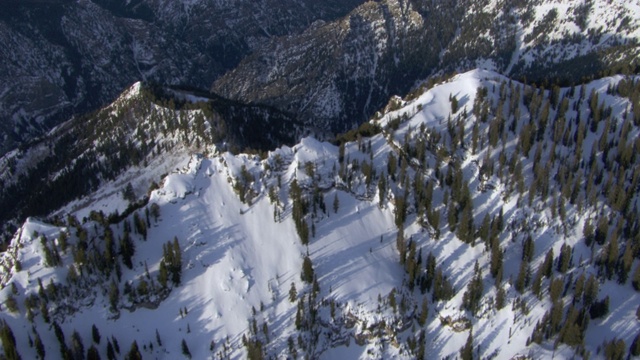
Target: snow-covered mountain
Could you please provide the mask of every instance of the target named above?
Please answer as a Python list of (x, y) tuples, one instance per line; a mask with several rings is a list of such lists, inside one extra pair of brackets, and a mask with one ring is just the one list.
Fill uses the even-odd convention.
[(205, 1), (201, 0), (177, 1), (137, 0), (125, 2), (106, 0), (59, 1), (11, 1), (0, 15), (0, 52), (4, 61), (0, 65), (0, 154), (41, 135), (70, 116), (101, 108), (134, 81), (145, 81), (209, 89), (240, 102), (268, 104), (291, 113), (310, 127), (327, 131), (346, 131), (366, 120), (385, 103), (391, 95), (407, 93), (420, 80), (432, 75), (490, 66), (512, 77), (537, 81), (563, 81), (568, 85), (598, 76), (622, 72), (637, 72), (639, 4), (637, 0), (471, 1), (424, 1), (418, 0), (350, 1), (268, 0)]
[[(534, 88), (488, 70), (473, 70), (421, 88), (404, 99), (395, 98), (369, 122), (339, 137), (334, 145), (308, 136), (292, 147), (282, 146), (265, 154), (233, 154), (213, 145), (195, 147), (192, 142), (208, 139), (179, 128), (216, 128), (215, 116), (198, 117), (211, 100), (180, 92), (176, 96), (189, 99), (192, 109), (184, 112), (158, 100), (128, 108), (129, 117), (113, 117), (141, 88), (136, 85), (103, 112), (104, 122), (139, 119), (86, 138), (99, 145), (121, 131), (134, 150), (155, 142), (157, 151), (139, 152), (138, 165), (111, 172), (92, 193), (50, 212), (48, 217), (30, 218), (20, 226), (1, 259), (2, 341), (7, 358), (16, 350), (24, 358), (78, 356), (109, 358), (140, 352), (143, 358), (416, 358), (535, 358), (564, 357), (619, 358), (640, 354), (640, 260), (640, 234), (638, 220), (640, 168), (639, 79), (634, 76), (610, 76), (575, 87)], [(164, 125), (173, 119), (178, 123), (176, 131)], [(15, 159), (15, 172), (24, 163)]]
[(107, 182), (114, 181), (123, 171), (135, 172), (125, 177), (141, 183), (140, 175), (144, 174), (145, 184), (134, 187), (138, 194), (143, 194), (150, 184), (148, 180), (172, 169), (172, 151), (178, 151), (179, 157), (192, 152), (209, 153), (216, 148), (237, 152), (244, 149), (265, 150), (283, 144), (291, 144), (302, 135), (302, 126), (290, 115), (266, 106), (241, 104), (210, 94), (175, 88), (162, 88), (136, 83), (128, 88), (115, 102), (95, 112), (72, 118), (30, 144), (7, 153), (0, 158), (0, 217), (4, 243), (27, 216), (44, 216), (72, 200), (86, 201), (83, 196), (100, 189)]
[(3, 10), (0, 14), (0, 86), (0, 155), (40, 135), (74, 114), (80, 114), (97, 109), (111, 102), (124, 88), (137, 81), (147, 81), (162, 84), (185, 85), (206, 90), (216, 78), (237, 65), (239, 61), (270, 37), (299, 33), (317, 20), (329, 21), (346, 14), (363, 1), (359, 0), (324, 1), (296, 0), (218, 0), (214, 1), (194, 0), (134, 0), (130, 1), (92, 0), (69, 1), (65, 0), (29, 1), (3, 1)]
[(496, 70), (513, 78), (568, 85), (583, 82), (594, 77), (618, 73), (635, 73), (638, 65), (640, 26), (640, 3), (636, 1), (574, 0), (532, 1), (426, 1), (384, 0), (363, 4), (341, 19), (310, 27), (301, 34), (274, 38), (242, 60), (239, 65), (214, 82), (212, 90), (227, 97), (243, 101), (266, 103), (299, 115), (311, 123), (338, 131), (348, 130), (371, 116), (394, 94), (405, 94), (415, 87), (417, 81), (438, 74), (468, 70), (479, 66)]

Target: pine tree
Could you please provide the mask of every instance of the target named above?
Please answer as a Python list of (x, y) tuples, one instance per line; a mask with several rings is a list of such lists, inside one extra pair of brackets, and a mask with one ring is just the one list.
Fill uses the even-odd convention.
[(5, 305), (9, 311), (13, 313), (17, 313), (19, 309), (18, 307), (18, 303), (13, 294), (9, 293), (6, 298), (5, 303)]
[(571, 246), (567, 245), (568, 244), (563, 244), (561, 248), (557, 264), (557, 270), (562, 273), (566, 273), (570, 266), (571, 256), (572, 250)]
[(314, 272), (311, 260), (308, 256), (305, 256), (303, 260), (303, 267), (301, 276), (302, 280), (308, 283), (312, 283), (313, 281), (314, 276)]
[(450, 96), (451, 108), (451, 113), (453, 114), (457, 112), (458, 108), (458, 101), (456, 96), (452, 96), (451, 98)]
[(191, 354), (188, 346), (185, 340), (186, 339), (182, 339), (181, 346), (183, 356), (184, 354), (187, 358), (191, 359), (192, 355)]
[(109, 300), (111, 308), (111, 311), (116, 311), (120, 296), (119, 291), (118, 285), (113, 281), (111, 282), (109, 293)]
[(107, 340), (107, 358), (108, 360), (112, 360), (116, 359), (116, 357), (114, 349), (112, 344), (111, 341)]
[(142, 356), (138, 348), (137, 342), (134, 340), (132, 344), (130, 349), (125, 358), (127, 360), (142, 360)]
[(502, 272), (503, 264), (503, 253), (501, 248), (499, 244), (498, 236), (494, 236), (491, 241), (491, 256), (490, 271), (492, 276), (499, 282), (502, 280), (498, 278)]
[(404, 238), (404, 227), (400, 226), (402, 227), (399, 227), (398, 232), (396, 238), (396, 246), (399, 253), (400, 261), (401, 264), (404, 265), (406, 260), (407, 250), (406, 242)]
[(92, 338), (94, 343), (98, 344), (100, 343), (101, 337), (98, 329), (94, 323), (92, 326)]
[(16, 347), (16, 342), (15, 337), (11, 329), (4, 319), (0, 324), (0, 339), (3, 345), (4, 355), (7, 360), (17, 360), (21, 358)]
[(469, 335), (464, 346), (460, 349), (460, 358), (463, 360), (473, 360), (473, 332), (474, 331), (470, 330)]
[(89, 360), (101, 360), (98, 349), (92, 344), (88, 349), (87, 352), (86, 359)]
[(640, 332), (638, 332), (638, 333), (634, 339), (631, 346), (629, 351), (630, 355), (635, 356), (640, 356)]
[(632, 283), (633, 287), (636, 291), (640, 291), (640, 265), (638, 266), (637, 266), (634, 272), (633, 278), (632, 279)]
[(132, 258), (135, 252), (135, 246), (131, 238), (129, 233), (125, 231), (123, 237), (120, 241), (120, 255), (121, 253), (123, 263), (127, 268), (132, 269), (133, 265)]
[(504, 288), (505, 287), (499, 286), (497, 291), (496, 298), (496, 308), (499, 310), (503, 308), (506, 304), (506, 294)]
[(543, 273), (546, 278), (550, 278), (552, 274), (553, 268), (553, 260), (554, 258), (553, 249), (550, 249), (547, 253), (545, 257), (545, 259), (542, 265)]
[(534, 248), (535, 248), (533, 240), (531, 236), (530, 235), (524, 240), (523, 245), (522, 260), (528, 262), (529, 262), (533, 259), (534, 251), (535, 253)]
[(626, 283), (633, 263), (633, 250), (631, 245), (627, 244), (618, 268), (618, 282), (622, 284)]
[(591, 274), (587, 281), (583, 295), (583, 303), (585, 307), (591, 306), (595, 301), (597, 297), (599, 291), (599, 287), (597, 279)]
[(297, 296), (297, 291), (294, 282), (291, 282), (291, 286), (289, 292), (289, 301), (293, 303), (296, 300)]
[(515, 286), (516, 290), (521, 294), (525, 292), (527, 285), (527, 277), (528, 267), (526, 262), (521, 260), (520, 267)]
[(463, 308), (471, 312), (475, 315), (479, 309), (480, 301), (481, 301), (484, 289), (483, 288), (482, 273), (479, 267), (479, 264), (476, 260), (474, 267), (474, 275), (472, 279), (469, 283), (466, 291), (463, 296)]
[(606, 341), (604, 345), (605, 350), (604, 351), (604, 355), (607, 360), (625, 360), (626, 346), (624, 340), (615, 338), (610, 341)]
[(335, 212), (337, 215), (339, 208), (340, 204), (339, 199), (337, 192), (336, 193), (334, 197), (333, 204), (334, 213)]
[(564, 282), (562, 278), (560, 277), (559, 277), (551, 280), (549, 290), (550, 297), (552, 301), (553, 302), (555, 302), (561, 297), (564, 286)]
[(424, 326), (428, 317), (429, 310), (428, 305), (428, 301), (426, 297), (424, 297), (422, 302), (420, 315), (418, 319), (418, 324), (419, 322), (420, 326)]
[(167, 287), (168, 279), (168, 271), (167, 266), (164, 260), (163, 259), (160, 263), (159, 267), (158, 276), (158, 281), (160, 285), (163, 289)]
[(74, 331), (71, 337), (71, 350), (74, 359), (83, 359), (85, 354), (84, 350), (84, 346), (80, 334), (76, 331)]
[(180, 284), (181, 280), (182, 266), (182, 254), (177, 237), (174, 237), (173, 241), (173, 245), (174, 261), (171, 265), (172, 281), (176, 286)]

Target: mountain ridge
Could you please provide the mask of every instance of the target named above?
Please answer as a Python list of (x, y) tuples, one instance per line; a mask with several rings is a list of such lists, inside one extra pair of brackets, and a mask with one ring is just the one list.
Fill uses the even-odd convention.
[[(77, 330), (82, 343), (94, 346), (102, 357), (109, 347), (88, 337), (92, 320), (110, 344), (117, 338), (124, 354), (133, 338), (144, 356), (175, 358), (187, 350), (193, 357), (312, 356), (329, 358), (459, 356), (469, 340), (479, 357), (602, 357), (614, 352), (633, 353), (640, 327), (637, 318), (639, 279), (637, 208), (639, 201), (637, 155), (639, 129), (635, 113), (639, 80), (637, 76), (608, 77), (575, 87), (545, 89), (526, 85), (489, 70), (476, 70), (458, 75), (404, 99), (397, 98), (375, 118), (332, 145), (307, 137), (292, 147), (284, 146), (263, 155), (220, 153), (190, 154), (176, 146), (154, 159), (172, 169), (149, 193), (148, 202), (116, 222), (109, 222), (110, 214), (120, 214), (146, 191), (129, 173), (100, 188), (96, 201), (71, 204), (53, 214), (54, 226), (32, 219), (26, 222), (2, 257), (5, 309), (0, 315), (16, 335), (19, 351), (33, 355), (37, 349), (28, 347), (28, 337), (41, 339), (48, 355), (63, 349), (56, 341), (54, 320), (67, 336)], [(179, 284), (162, 284), (162, 266), (175, 270), (166, 249), (175, 236), (182, 264)], [(75, 292), (83, 291), (91, 283), (85, 305), (69, 310)], [(126, 182), (134, 182), (134, 198), (125, 199)], [(126, 240), (134, 242), (135, 253), (129, 254)], [(25, 324), (31, 312), (36, 330)], [(42, 278), (44, 290), (40, 293), (37, 277)], [(76, 260), (83, 248), (86, 261)], [(9, 310), (13, 296), (18, 310)], [(114, 258), (110, 265), (99, 260)]]

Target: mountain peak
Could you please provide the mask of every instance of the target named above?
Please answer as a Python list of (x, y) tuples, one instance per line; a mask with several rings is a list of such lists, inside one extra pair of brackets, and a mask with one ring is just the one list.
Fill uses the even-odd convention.
[[(637, 159), (632, 156), (640, 134), (632, 109), (637, 79), (628, 75), (605, 78), (577, 87), (536, 88), (488, 70), (477, 69), (450, 77), (396, 102), (395, 108), (343, 136), (334, 145), (307, 136), (292, 147), (283, 146), (264, 154), (219, 152), (201, 155), (178, 151), (146, 156), (149, 167), (124, 171), (95, 192), (58, 210), (47, 222), (28, 218), (0, 262), (5, 269), (3, 296), (7, 310), (0, 315), (13, 330), (22, 356), (36, 354), (26, 343), (34, 328), (48, 348), (55, 348), (56, 334), (46, 321), (55, 322), (67, 336), (77, 330), (84, 344), (92, 343), (88, 329), (94, 325), (113, 342), (136, 341), (146, 356), (175, 357), (187, 351), (194, 357), (247, 357), (256, 351), (265, 356), (284, 357), (303, 354), (323, 358), (415, 358), (428, 353), (438, 357), (457, 356), (469, 340), (481, 357), (511, 358), (521, 356), (543, 357), (597, 354), (598, 349), (634, 344), (637, 333), (638, 265), (632, 251), (637, 238)], [(108, 352), (105, 344), (95, 346), (101, 356)], [(30, 312), (34, 326), (23, 326)]]

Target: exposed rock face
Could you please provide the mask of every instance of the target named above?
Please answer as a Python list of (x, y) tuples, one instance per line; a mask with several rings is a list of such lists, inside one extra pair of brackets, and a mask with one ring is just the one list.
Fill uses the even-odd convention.
[(391, 94), (404, 94), (416, 85), (415, 81), (434, 74), (482, 66), (488, 66), (509, 75), (537, 81), (548, 79), (571, 83), (601, 74), (612, 68), (634, 71), (638, 56), (639, 23), (628, 16), (630, 5), (623, 2), (600, 4), (596, 2), (558, 1), (542, 6), (533, 2), (511, 1), (494, 2), (458, 1), (431, 2), (427, 1), (386, 0), (363, 4), (347, 16), (332, 23), (317, 23), (301, 34), (273, 39), (241, 62), (239, 66), (215, 82), (212, 89), (224, 96), (243, 101), (265, 103), (299, 114), (308, 124), (338, 131), (344, 131), (370, 116), (384, 105)]
[(191, 1), (144, 0), (130, 1), (125, 5), (119, 1), (104, 0), (6, 2), (0, 17), (0, 52), (3, 60), (0, 69), (0, 153), (4, 153), (18, 142), (29, 139), (74, 113), (82, 113), (108, 103), (127, 86), (140, 80), (171, 84), (184, 84), (207, 89), (213, 81), (226, 71), (236, 66), (238, 62), (260, 44), (272, 37), (300, 32), (317, 19), (332, 20), (347, 13), (363, 1), (359, 0), (335, 1), (285, 0)]
[(134, 0), (124, 4), (113, 0), (47, 1), (10, 1), (0, 16), (0, 53), (5, 60), (0, 67), (0, 154), (75, 114), (106, 105), (124, 88), (136, 81), (143, 80), (164, 84), (178, 84), (207, 89), (241, 102), (263, 103), (294, 114), (310, 128), (323, 131), (343, 131), (366, 119), (383, 106), (392, 94), (405, 94), (419, 81), (431, 75), (483, 66), (517, 78), (540, 81), (563, 81), (567, 84), (608, 72), (636, 71), (640, 20), (632, 18), (636, 4), (625, 1), (553, 1), (541, 4), (531, 1), (423, 1), (417, 0), (349, 1), (273, 0), (203, 1)]

